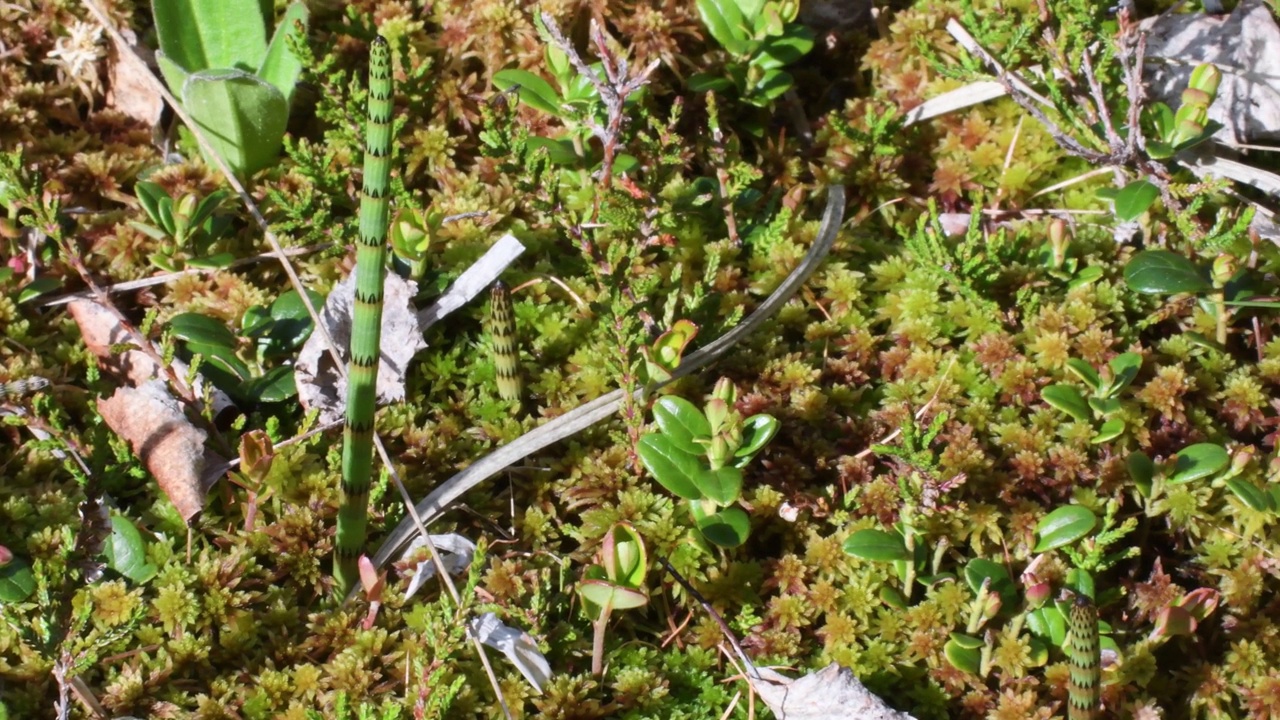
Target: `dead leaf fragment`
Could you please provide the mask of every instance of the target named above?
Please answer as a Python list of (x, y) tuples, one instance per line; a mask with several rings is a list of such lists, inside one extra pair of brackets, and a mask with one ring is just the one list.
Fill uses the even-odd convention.
[(158, 380), (151, 380), (136, 388), (120, 387), (110, 398), (97, 400), (99, 412), (112, 430), (127, 441), (185, 520), (189, 521), (202, 510), (205, 491), (200, 477), (205, 465), (205, 433), (192, 425), (185, 416), (178, 401), (170, 395), (165, 384)]
[[(156, 88), (157, 81), (143, 56), (148, 58), (154, 54), (148, 47), (135, 45), (126, 46), (115, 44), (108, 57), (108, 68), (109, 86), (106, 96), (107, 106), (115, 109), (153, 129), (159, 124), (165, 101)], [(123, 33), (127, 40), (134, 43), (133, 32), (125, 29)]]
[(866, 689), (849, 669), (833, 663), (821, 670), (793, 680), (767, 668), (758, 668), (760, 679), (752, 683), (755, 690), (780, 720), (915, 720), (910, 715), (894, 710)]

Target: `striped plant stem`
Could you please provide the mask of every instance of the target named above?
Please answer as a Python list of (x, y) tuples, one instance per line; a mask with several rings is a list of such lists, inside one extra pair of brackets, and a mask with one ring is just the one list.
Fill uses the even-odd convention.
[(365, 549), (369, 486), (371, 481), (374, 420), (376, 405), (376, 380), (378, 372), (385, 269), (385, 245), (388, 227), (392, 108), (392, 71), (389, 45), (381, 36), (372, 42), (370, 58), (368, 112), (356, 266), (356, 287), (347, 381), (348, 387), (342, 463), (342, 502), (338, 515), (334, 572), (339, 593), (346, 593), (358, 580), (358, 559)]
[(1070, 664), (1070, 676), (1068, 690), (1068, 720), (1095, 720), (1100, 716), (1101, 688), (1101, 662), (1098, 618), (1096, 607), (1090, 598), (1081, 593), (1076, 595), (1068, 616), (1068, 635), (1064, 645)]
[(498, 395), (505, 401), (519, 403), (523, 393), (523, 384), (519, 366), (518, 345), (513, 307), (509, 289), (503, 282), (498, 281), (492, 286), (490, 304), (489, 329), (494, 357)]

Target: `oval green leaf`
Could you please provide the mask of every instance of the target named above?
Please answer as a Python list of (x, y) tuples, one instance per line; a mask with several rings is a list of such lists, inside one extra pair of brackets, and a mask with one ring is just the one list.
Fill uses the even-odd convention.
[(249, 73), (236, 70), (208, 70), (191, 74), (184, 83), (183, 96), (188, 112), (204, 132), (212, 148), (222, 156), (237, 174), (247, 176), (272, 164), (279, 155), (288, 119), (288, 106), (282, 93), (268, 82)]
[(1041, 392), (1042, 398), (1052, 406), (1066, 413), (1076, 420), (1083, 421), (1088, 421), (1091, 416), (1089, 406), (1080, 391), (1073, 386), (1061, 384), (1055, 384), (1044, 388)]
[(1112, 359), (1109, 364), (1113, 374), (1113, 379), (1106, 393), (1109, 397), (1113, 397), (1129, 385), (1137, 375), (1142, 365), (1142, 355), (1132, 352), (1125, 352)]
[(1118, 190), (1113, 196), (1115, 213), (1118, 219), (1124, 222), (1133, 221), (1147, 211), (1159, 196), (1159, 188), (1148, 180), (1137, 180)]
[(637, 450), (643, 464), (656, 480), (668, 490), (679, 497), (691, 500), (700, 500), (702, 496), (695, 482), (695, 478), (706, 472), (698, 458), (679, 449), (667, 435), (652, 433), (641, 437)]
[(949, 663), (958, 670), (972, 674), (977, 675), (980, 669), (981, 661), (981, 650), (974, 648), (968, 648), (953, 638), (944, 645), (944, 653)]
[(1144, 498), (1150, 495), (1155, 473), (1155, 467), (1153, 461), (1144, 453), (1137, 451), (1129, 455), (1126, 462), (1129, 475)]
[(1089, 534), (1097, 526), (1097, 517), (1090, 509), (1077, 505), (1067, 505), (1059, 508), (1050, 513), (1038, 523), (1036, 531), (1040, 539), (1033, 552), (1042, 553), (1071, 543)]
[(757, 414), (745, 420), (743, 424), (742, 435), (742, 444), (736, 452), (734, 456), (739, 459), (739, 468), (751, 459), (769, 442), (775, 437), (780, 427), (780, 422), (773, 416), (766, 414)]
[(749, 533), (749, 519), (744, 511), (736, 507), (730, 507), (704, 517), (697, 521), (697, 528), (708, 541), (720, 547), (731, 548), (739, 546), (745, 542)]
[(183, 313), (173, 317), (168, 324), (175, 337), (184, 341), (233, 349), (236, 345), (236, 337), (222, 322), (210, 317), (195, 313)]
[(1087, 384), (1093, 391), (1097, 392), (1101, 387), (1101, 380), (1097, 371), (1087, 362), (1078, 358), (1071, 358), (1066, 361), (1066, 365), (1069, 370)]
[(144, 583), (156, 574), (157, 567), (147, 561), (145, 541), (133, 523), (123, 516), (114, 513), (111, 517), (112, 531), (104, 546), (104, 552), (108, 566), (136, 583)]
[(738, 498), (742, 488), (743, 478), (741, 471), (737, 468), (732, 466), (726, 466), (714, 471), (706, 471), (696, 476), (694, 480), (703, 497), (711, 500), (721, 506), (729, 505), (735, 502)]
[(1052, 605), (1047, 605), (1030, 612), (1027, 617), (1027, 626), (1035, 636), (1046, 638), (1055, 646), (1059, 646), (1064, 642), (1066, 634), (1066, 627), (1065, 618), (1058, 608)]
[(1105, 422), (1099, 429), (1097, 434), (1092, 437), (1090, 442), (1093, 444), (1108, 442), (1115, 439), (1124, 433), (1126, 425), (1124, 421), (1120, 418), (1111, 418)]
[(14, 556), (9, 563), (0, 568), (0, 603), (13, 603), (25, 601), (35, 591), (35, 580), (29, 564), (26, 560), (20, 557)]
[(905, 561), (912, 559), (912, 555), (908, 550), (902, 536), (896, 532), (892, 533), (877, 529), (865, 529), (854, 533), (843, 543), (843, 549), (848, 554), (866, 560), (878, 562)]
[(1181, 255), (1167, 250), (1146, 250), (1135, 255), (1125, 267), (1124, 274), (1126, 285), (1136, 292), (1151, 294), (1203, 293), (1213, 289), (1206, 273), (1196, 266), (1192, 261)]
[(1199, 443), (1184, 448), (1177, 453), (1173, 470), (1168, 480), (1169, 484), (1178, 484), (1188, 482), (1216, 474), (1227, 467), (1230, 462), (1230, 456), (1226, 449), (1219, 445), (1211, 443)]
[(664, 396), (655, 403), (653, 411), (655, 421), (664, 436), (668, 438), (677, 449), (695, 456), (703, 456), (708, 448), (696, 440), (710, 440), (711, 435), (710, 426), (704, 414), (690, 402), (678, 396)]
[(26, 284), (21, 290), (18, 295), (17, 302), (21, 304), (41, 296), (62, 287), (62, 283), (59, 279), (48, 277), (40, 277)]

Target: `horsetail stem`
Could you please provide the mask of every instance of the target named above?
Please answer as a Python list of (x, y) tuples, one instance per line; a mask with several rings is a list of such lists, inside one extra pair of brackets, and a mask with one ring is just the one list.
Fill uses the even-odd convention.
[(518, 340), (512, 303), (508, 287), (500, 280), (492, 285), (489, 320), (489, 328), (494, 356), (497, 389), (500, 397), (509, 402), (520, 402), (522, 395), (523, 385), (519, 367)]
[(1068, 636), (1064, 645), (1070, 664), (1070, 677), (1068, 689), (1068, 720), (1094, 720), (1099, 717), (1101, 694), (1101, 665), (1099, 629), (1096, 607), (1090, 598), (1081, 593), (1076, 595), (1068, 616)]
[(388, 189), (391, 157), (392, 81), (390, 50), (385, 38), (374, 38), (370, 52), (369, 89), (363, 181), (359, 217), (359, 233), (356, 257), (356, 284), (350, 350), (346, 420), (342, 461), (342, 500), (338, 515), (334, 571), (339, 593), (345, 593), (358, 579), (357, 561), (365, 549), (368, 496), (371, 477), (376, 385), (379, 361), (386, 242), (389, 213)]

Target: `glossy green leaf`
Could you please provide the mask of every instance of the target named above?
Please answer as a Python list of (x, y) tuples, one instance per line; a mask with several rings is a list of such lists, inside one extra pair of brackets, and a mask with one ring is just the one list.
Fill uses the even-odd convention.
[(1054, 605), (1046, 605), (1027, 614), (1027, 626), (1034, 635), (1048, 639), (1054, 646), (1061, 646), (1066, 636), (1066, 625), (1065, 618), (1061, 611)]
[(188, 259), (186, 265), (193, 268), (214, 269), (219, 269), (227, 267), (237, 259), (236, 255), (230, 252), (226, 252), (208, 256)]
[(1114, 377), (1106, 391), (1107, 396), (1113, 397), (1130, 385), (1136, 377), (1142, 366), (1142, 355), (1132, 352), (1127, 352), (1117, 355), (1108, 363)]
[(27, 284), (19, 291), (17, 301), (19, 303), (25, 303), (62, 287), (62, 282), (58, 279), (50, 277), (39, 277)]
[(905, 610), (910, 606), (906, 598), (899, 589), (891, 585), (882, 585), (878, 593), (879, 598), (887, 605), (892, 608), (900, 610)]
[(907, 561), (913, 558), (901, 534), (877, 529), (866, 529), (855, 532), (844, 542), (843, 549), (848, 554), (866, 560), (878, 562)]
[(708, 541), (720, 547), (729, 548), (737, 547), (745, 542), (749, 534), (749, 518), (743, 510), (737, 507), (729, 507), (696, 520), (698, 529)]
[(23, 558), (14, 556), (9, 563), (0, 568), (0, 603), (15, 603), (24, 601), (31, 596), (35, 589), (35, 579), (28, 562)]
[(654, 419), (663, 436), (667, 437), (677, 449), (692, 455), (699, 456), (706, 454), (707, 446), (696, 441), (701, 440), (711, 440), (711, 431), (709, 423), (703, 412), (690, 402), (678, 396), (663, 396), (655, 404), (653, 409)]
[(1107, 417), (1119, 412), (1122, 408), (1121, 402), (1117, 399), (1113, 398), (1089, 397), (1088, 402), (1089, 406), (1098, 416)]
[(745, 19), (740, 10), (736, 0), (697, 0), (696, 4), (700, 17), (714, 39), (733, 55), (742, 56), (748, 54), (750, 37)]
[(1090, 509), (1077, 505), (1069, 505), (1058, 508), (1043, 518), (1037, 525), (1036, 532), (1040, 539), (1032, 552), (1042, 553), (1074, 542), (1088, 535), (1097, 526), (1097, 517)]
[(518, 86), (518, 95), (521, 101), (533, 108), (558, 117), (565, 117), (560, 94), (545, 80), (532, 72), (515, 68), (511, 68), (496, 72), (493, 77), (494, 85), (501, 90), (507, 90)]
[(741, 491), (743, 480), (741, 470), (732, 466), (726, 466), (714, 471), (708, 470), (694, 477), (694, 481), (702, 496), (722, 506), (729, 505), (737, 500)]
[(1108, 442), (1119, 437), (1124, 433), (1126, 426), (1125, 422), (1120, 418), (1110, 418), (1101, 426), (1096, 434), (1091, 438), (1090, 442), (1096, 444)]
[(239, 382), (243, 382), (252, 377), (252, 372), (245, 363), (238, 358), (230, 348), (219, 345), (214, 345), (196, 342), (187, 342), (187, 350), (192, 353), (202, 355), (207, 366), (217, 368), (235, 377)]
[(669, 491), (684, 499), (697, 500), (703, 498), (695, 481), (698, 476), (706, 472), (700, 459), (678, 448), (666, 434), (651, 433), (641, 437), (637, 450), (643, 464), (659, 483)]
[(1135, 220), (1149, 209), (1159, 197), (1159, 188), (1148, 180), (1138, 180), (1128, 184), (1116, 192), (1113, 197), (1114, 209), (1117, 218), (1123, 222), (1127, 222)]
[(1097, 392), (1101, 387), (1101, 380), (1097, 371), (1087, 362), (1078, 358), (1071, 358), (1066, 361), (1066, 368), (1087, 384), (1093, 391)]
[(1239, 478), (1230, 478), (1225, 481), (1226, 486), (1246, 505), (1253, 510), (1261, 512), (1275, 511), (1271, 496), (1263, 490), (1252, 483)]
[(1173, 469), (1167, 483), (1174, 484), (1184, 483), (1214, 475), (1226, 468), (1230, 462), (1230, 455), (1224, 447), (1211, 443), (1199, 443), (1184, 448), (1177, 453)]
[(944, 645), (944, 653), (949, 663), (958, 670), (972, 674), (977, 675), (981, 666), (981, 653), (980, 649), (968, 647), (956, 640), (954, 636)]
[(1128, 456), (1126, 463), (1129, 474), (1142, 496), (1146, 498), (1150, 496), (1155, 474), (1155, 466), (1150, 457), (1139, 451), (1135, 451)]
[(599, 607), (609, 607), (615, 610), (622, 610), (640, 607), (648, 603), (649, 599), (646, 593), (642, 590), (615, 585), (605, 580), (592, 579), (582, 581), (578, 586), (578, 592), (587, 600)]
[(294, 367), (289, 365), (274, 367), (262, 375), (245, 383), (243, 395), (259, 402), (270, 403), (286, 401), (297, 396), (297, 391)]
[(1078, 389), (1073, 386), (1062, 384), (1056, 384), (1045, 387), (1041, 392), (1042, 398), (1052, 406), (1066, 413), (1076, 420), (1088, 421), (1091, 416), (1089, 407), (1085, 399)]
[[(1071, 568), (1066, 572), (1065, 583), (1066, 588), (1076, 593), (1084, 595), (1096, 601), (1096, 587), (1092, 574), (1080, 568)], [(1069, 615), (1069, 607), (1063, 604), (1058, 604), (1059, 609), (1063, 612), (1065, 618)]]
[(702, 93), (710, 91), (719, 92), (725, 92), (732, 89), (733, 85), (732, 81), (727, 78), (707, 73), (697, 73), (689, 77), (688, 83), (688, 87), (691, 92)]
[(236, 339), (234, 334), (220, 321), (210, 317), (196, 313), (183, 313), (172, 317), (167, 326), (176, 338), (185, 341), (231, 348), (236, 347)]
[(1014, 607), (1018, 600), (1017, 588), (1004, 565), (985, 558), (976, 558), (965, 564), (964, 573), (966, 582), (975, 595), (979, 590), (984, 580), (989, 580), (988, 591), (1000, 595), (1002, 606), (1008, 608)]
[(147, 561), (145, 541), (133, 523), (120, 514), (112, 514), (111, 519), (112, 530), (105, 543), (103, 550), (108, 566), (136, 583), (143, 583), (152, 578), (158, 570), (155, 565)]
[(735, 457), (739, 460), (736, 466), (741, 467), (750, 460), (769, 442), (775, 437), (780, 427), (779, 421), (773, 416), (766, 414), (758, 414), (744, 420), (742, 431), (742, 444), (735, 453)]
[(812, 33), (805, 28), (801, 27), (805, 32), (794, 32), (783, 36), (770, 38), (761, 45), (752, 60), (751, 64), (767, 70), (778, 68), (797, 62), (812, 50), (814, 43)]
[(1124, 271), (1125, 282), (1130, 289), (1140, 293), (1155, 294), (1203, 293), (1213, 289), (1207, 273), (1184, 256), (1167, 250), (1145, 250), (1135, 255), (1127, 264)]

